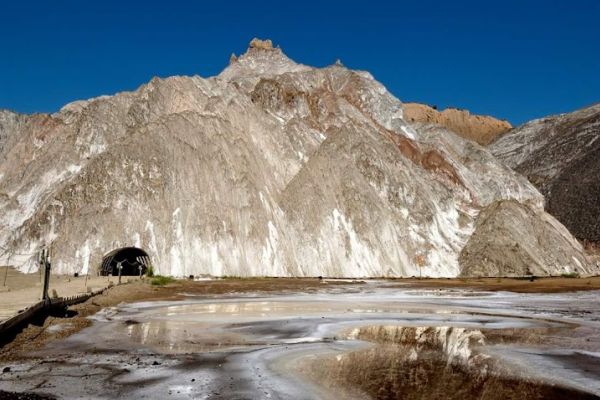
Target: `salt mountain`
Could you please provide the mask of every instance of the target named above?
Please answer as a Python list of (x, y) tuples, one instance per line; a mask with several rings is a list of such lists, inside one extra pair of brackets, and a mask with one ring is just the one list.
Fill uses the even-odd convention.
[(126, 245), (146, 249), (159, 273), (180, 276), (191, 274), (234, 275), (370, 277), (377, 276), (428, 276), (546, 274), (575, 271), (587, 273), (591, 268), (579, 244), (560, 223), (543, 210), (544, 197), (524, 178), (498, 162), (485, 148), (434, 125), (409, 125), (403, 118), (402, 104), (368, 73), (349, 70), (339, 64), (319, 69), (294, 63), (268, 41), (253, 40), (247, 53), (235, 59), (220, 75), (211, 78), (189, 77), (155, 78), (137, 90), (68, 104), (55, 114), (19, 115), (9, 112), (0, 113), (0, 245), (4, 249), (1, 261), (32, 272), (36, 267), (34, 252), (44, 244), (52, 244), (55, 268), (65, 273), (94, 271), (106, 252)]

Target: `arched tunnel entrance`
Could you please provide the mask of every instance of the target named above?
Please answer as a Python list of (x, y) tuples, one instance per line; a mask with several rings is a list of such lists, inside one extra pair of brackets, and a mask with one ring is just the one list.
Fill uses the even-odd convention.
[(104, 256), (101, 266), (101, 275), (106, 276), (110, 274), (116, 277), (119, 273), (118, 269), (119, 263), (122, 267), (121, 274), (123, 276), (136, 276), (140, 275), (140, 266), (141, 268), (141, 273), (144, 274), (150, 264), (150, 259), (148, 255), (144, 250), (134, 247), (125, 247), (123, 248), (115, 249)]

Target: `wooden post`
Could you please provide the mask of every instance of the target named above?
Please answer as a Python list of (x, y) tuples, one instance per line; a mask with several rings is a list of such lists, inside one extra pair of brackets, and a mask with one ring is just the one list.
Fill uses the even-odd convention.
[(44, 274), (44, 278), (42, 296), (42, 300), (46, 300), (49, 299), (48, 292), (50, 276), (51, 264), (51, 258), (47, 249), (43, 249), (43, 253)]
[(39, 269), (38, 267), (39, 272), (40, 284), (42, 284), (43, 285), (45, 273), (45, 265), (44, 250), (43, 247), (39, 254), (39, 261), (38, 259), (39, 265)]
[(5, 268), (4, 281), (3, 286), (6, 286), (8, 271), (10, 263), (10, 258), (11, 260), (12, 253), (9, 253), (6, 265), (7, 264)]
[(52, 254), (51, 249), (50, 247), (47, 251), (46, 261), (45, 280), (45, 284), (44, 282), (45, 288), (45, 299), (49, 299), (50, 297), (48, 293), (50, 281), (51, 272), (51, 268)]

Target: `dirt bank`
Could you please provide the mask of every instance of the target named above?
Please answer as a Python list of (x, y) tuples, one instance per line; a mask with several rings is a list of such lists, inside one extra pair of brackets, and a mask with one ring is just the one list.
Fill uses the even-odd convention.
[(462, 278), (440, 279), (401, 279), (393, 280), (401, 287), (452, 289), (467, 288), (485, 291), (508, 291), (520, 293), (559, 293), (575, 291), (600, 290), (600, 276), (585, 278), (552, 277), (544, 278), (536, 278), (532, 281), (528, 278)]

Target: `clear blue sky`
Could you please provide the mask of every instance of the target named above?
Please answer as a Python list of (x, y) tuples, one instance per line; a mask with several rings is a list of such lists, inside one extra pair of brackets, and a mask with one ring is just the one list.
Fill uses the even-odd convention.
[(600, 101), (600, 0), (545, 1), (386, 1), (307, 1), (292, 2), (170, 1), (15, 1), (2, 0), (0, 10), (0, 107), (22, 112), (53, 112), (70, 101), (134, 89), (154, 76), (187, 75), (213, 76), (225, 67), (230, 54), (244, 52), (251, 37), (272, 38), (292, 59), (310, 65), (325, 66), (340, 58), (347, 67), (369, 71), (401, 100), (464, 108), (476, 113), (491, 114), (517, 124), (540, 116), (573, 110)]

